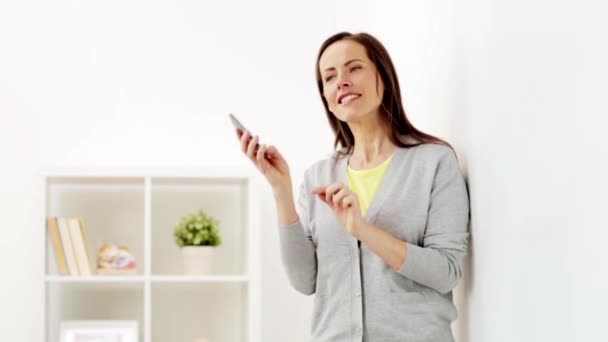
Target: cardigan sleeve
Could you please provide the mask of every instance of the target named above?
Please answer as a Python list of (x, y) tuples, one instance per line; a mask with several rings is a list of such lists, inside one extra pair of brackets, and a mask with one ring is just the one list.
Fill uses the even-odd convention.
[(425, 232), (421, 246), (407, 242), (407, 255), (404, 263), (398, 271), (398, 273), (412, 280), (443, 293), (449, 292), (456, 287), (461, 276), (462, 263), (468, 249), (469, 197), (465, 181), (454, 152), (451, 148), (448, 153), (443, 154), (436, 167), (430, 199), (430, 203)]
[(314, 198), (311, 194), (311, 190), (309, 178), (309, 172), (306, 172), (303, 181), (300, 186), (296, 205), (299, 218), (296, 222), (289, 224), (279, 224), (280, 247), (283, 265), (285, 269), (291, 285), (298, 291), (306, 295), (315, 294), (317, 270), (317, 263), (316, 252), (312, 237), (310, 211)]

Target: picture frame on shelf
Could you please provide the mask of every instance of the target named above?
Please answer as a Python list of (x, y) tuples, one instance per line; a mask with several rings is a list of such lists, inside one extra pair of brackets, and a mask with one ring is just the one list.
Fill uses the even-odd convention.
[(78, 320), (76, 321), (62, 321), (60, 328), (60, 342), (138, 342), (138, 321), (124, 321), (102, 320), (97, 321), (85, 320)]

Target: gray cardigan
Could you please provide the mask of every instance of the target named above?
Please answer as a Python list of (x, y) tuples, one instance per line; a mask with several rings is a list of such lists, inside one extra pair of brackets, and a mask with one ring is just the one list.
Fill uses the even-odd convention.
[(299, 218), (295, 223), (279, 226), (282, 260), (290, 281), (295, 289), (306, 295), (315, 294), (312, 330), (312, 340), (316, 342), (335, 341), (359, 341), (374, 342), (405, 341), (414, 342), (423, 341), (444, 342), (453, 341), (450, 323), (458, 317), (452, 298), (452, 291), (461, 277), (461, 267), (468, 245), (469, 200), (466, 185), (453, 149), (443, 145), (425, 144), (412, 148), (398, 148), (389, 165), (379, 189), (365, 216), (366, 221), (386, 230), (396, 237), (408, 243), (407, 261), (396, 272), (364, 244), (359, 247), (357, 241), (339, 223), (329, 208), (311, 193), (313, 187), (340, 181), (348, 185), (346, 157), (336, 159), (334, 155), (315, 163), (306, 170), (304, 180), (300, 186), (297, 203)]

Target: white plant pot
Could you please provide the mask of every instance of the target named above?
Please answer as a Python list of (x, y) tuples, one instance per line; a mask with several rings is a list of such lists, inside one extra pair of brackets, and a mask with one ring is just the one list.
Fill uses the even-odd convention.
[(184, 275), (207, 275), (211, 273), (213, 258), (216, 247), (210, 246), (186, 246), (181, 248), (183, 257), (184, 267)]

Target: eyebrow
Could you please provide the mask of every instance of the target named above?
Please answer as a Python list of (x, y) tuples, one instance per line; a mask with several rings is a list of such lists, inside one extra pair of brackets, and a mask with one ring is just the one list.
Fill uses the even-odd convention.
[[(344, 66), (348, 66), (351, 63), (356, 61), (360, 62), (364, 62), (362, 60), (358, 59), (352, 59), (348, 61), (344, 64)], [(332, 70), (336, 70), (335, 69), (334, 67), (330, 67), (325, 69), (322, 71), (324, 72)]]

